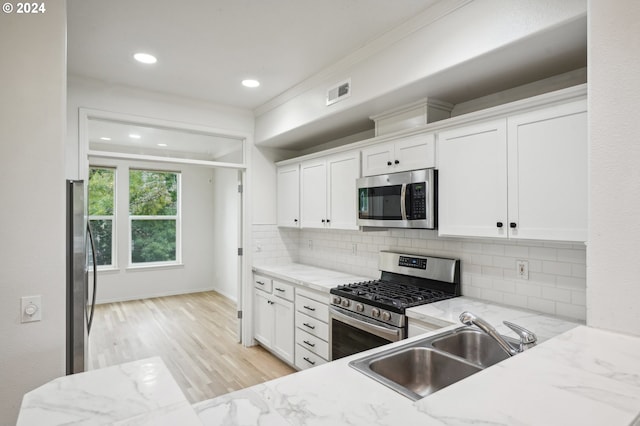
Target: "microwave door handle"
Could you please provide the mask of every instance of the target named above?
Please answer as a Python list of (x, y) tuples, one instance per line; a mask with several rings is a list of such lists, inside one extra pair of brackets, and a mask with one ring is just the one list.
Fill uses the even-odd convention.
[(406, 194), (407, 184), (403, 182), (401, 189), (401, 197), (400, 201), (401, 205), (401, 212), (402, 220), (406, 221), (407, 220), (406, 207)]

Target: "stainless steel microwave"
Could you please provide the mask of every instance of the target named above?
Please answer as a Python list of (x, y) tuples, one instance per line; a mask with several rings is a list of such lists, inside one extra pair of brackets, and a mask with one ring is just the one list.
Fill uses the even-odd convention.
[(413, 171), (366, 177), (357, 180), (358, 202), (358, 215), (357, 222), (359, 226), (368, 227), (383, 227), (433, 229), (437, 227), (436, 214), (436, 207), (437, 173), (435, 169), (422, 169)]

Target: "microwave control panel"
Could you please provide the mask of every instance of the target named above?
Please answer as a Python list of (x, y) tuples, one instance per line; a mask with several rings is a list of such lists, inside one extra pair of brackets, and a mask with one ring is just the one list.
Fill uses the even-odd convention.
[(414, 183), (407, 186), (410, 192), (411, 205), (407, 212), (407, 219), (414, 220), (426, 219), (426, 183)]

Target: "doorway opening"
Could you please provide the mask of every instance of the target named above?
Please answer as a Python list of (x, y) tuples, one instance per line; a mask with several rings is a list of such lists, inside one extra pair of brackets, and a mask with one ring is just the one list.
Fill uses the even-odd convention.
[[(111, 234), (105, 233), (102, 238), (111, 238), (111, 243), (100, 245), (110, 248), (110, 263), (97, 265), (99, 273), (97, 299), (100, 303), (191, 293), (212, 289), (235, 302), (237, 314), (236, 340), (249, 346), (251, 338), (243, 330), (247, 325), (242, 322), (242, 308), (249, 303), (243, 288), (248, 281), (249, 264), (242, 249), (248, 246), (248, 228), (245, 197), (246, 167), (246, 135), (201, 126), (80, 108), (79, 176), (90, 183), (90, 170), (108, 170), (113, 176), (113, 211), (107, 219), (97, 212), (88, 211), (90, 221), (110, 221)], [(175, 207), (166, 218), (147, 208), (133, 209), (132, 198), (135, 192), (151, 194), (170, 194), (174, 199)], [(175, 250), (156, 250), (170, 255), (148, 258), (138, 256), (138, 247), (167, 244), (175, 244)], [(160, 189), (155, 193), (148, 188), (157, 188), (170, 178), (177, 182), (170, 190)], [(165, 234), (155, 240), (144, 233), (155, 228), (164, 228)], [(151, 195), (145, 202), (153, 204), (161, 195)]]

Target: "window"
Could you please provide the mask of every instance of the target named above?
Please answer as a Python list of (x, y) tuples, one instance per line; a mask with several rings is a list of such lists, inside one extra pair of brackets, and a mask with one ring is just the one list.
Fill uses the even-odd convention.
[(180, 261), (180, 174), (175, 172), (154, 171), (129, 169), (129, 204), (130, 226), (130, 263), (134, 265), (176, 263)]
[[(89, 220), (96, 248), (96, 260), (98, 267), (114, 266), (114, 236), (113, 232), (115, 219), (115, 169), (111, 168), (97, 167), (90, 167), (89, 172), (88, 195), (88, 208)], [(92, 257), (89, 258), (92, 263)]]

